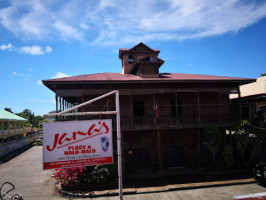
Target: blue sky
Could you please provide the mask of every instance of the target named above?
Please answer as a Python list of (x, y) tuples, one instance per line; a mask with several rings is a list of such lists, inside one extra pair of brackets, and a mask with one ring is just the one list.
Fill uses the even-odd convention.
[(59, 0), (42, 1), (38, 0), (0, 0), (0, 89), (1, 93), (0, 104), (0, 109), (7, 107), (11, 108), (14, 112), (20, 112), (27, 108), (39, 116), (55, 109), (54, 93), (41, 84), (41, 80), (60, 77), (105, 72), (121, 72), (121, 62), (118, 58), (119, 48), (130, 48), (142, 41), (152, 48), (161, 50), (159, 57), (166, 61), (159, 72), (190, 73), (251, 78), (257, 78), (262, 73), (266, 73), (266, 2), (262, 0), (205, 0), (144, 0), (127, 1), (121, 0), (71, 0), (67, 1)]

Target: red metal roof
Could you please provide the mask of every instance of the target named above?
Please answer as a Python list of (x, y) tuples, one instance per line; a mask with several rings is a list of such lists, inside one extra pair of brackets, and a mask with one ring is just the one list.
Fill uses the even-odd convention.
[(161, 73), (159, 77), (157, 78), (141, 78), (141, 77), (129, 74), (113, 73), (98, 73), (94, 74), (91, 74), (75, 76), (45, 80), (45, 82), (70, 82), (81, 81), (92, 82), (96, 81), (99, 82), (104, 81), (102, 82), (108, 81), (106, 82), (113, 81), (118, 81), (122, 82), (135, 81), (250, 81), (254, 81), (254, 79), (246, 78), (229, 77), (221, 76), (203, 75), (195, 74), (173, 73)]

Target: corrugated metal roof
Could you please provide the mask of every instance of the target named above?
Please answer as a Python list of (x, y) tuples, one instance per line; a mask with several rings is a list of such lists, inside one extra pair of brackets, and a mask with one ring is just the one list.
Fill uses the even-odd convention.
[(22, 121), (27, 121), (27, 119), (25, 119), (19, 116), (9, 112), (5, 110), (0, 110), (0, 120), (7, 120)]
[(98, 81), (96, 82), (107, 81), (126, 81), (124, 82), (130, 81), (134, 82), (135, 81), (198, 81), (244, 81), (252, 80), (254, 79), (244, 78), (230, 77), (220, 76), (204, 75), (194, 74), (172, 73), (161, 73), (158, 78), (144, 78), (130, 74), (112, 73), (98, 73), (94, 74), (91, 74), (76, 76), (61, 78), (45, 80), (46, 83), (46, 81), (57, 82), (65, 82), (86, 81), (91, 82)]

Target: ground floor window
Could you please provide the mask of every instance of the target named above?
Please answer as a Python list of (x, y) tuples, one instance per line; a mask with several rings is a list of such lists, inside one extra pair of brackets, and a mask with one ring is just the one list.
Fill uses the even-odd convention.
[(9, 130), (8, 125), (8, 121), (4, 121), (4, 130)]

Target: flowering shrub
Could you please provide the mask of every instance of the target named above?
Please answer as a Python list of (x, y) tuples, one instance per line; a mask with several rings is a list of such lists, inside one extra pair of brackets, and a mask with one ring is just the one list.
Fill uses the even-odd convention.
[(83, 171), (83, 167), (75, 167), (75, 168), (57, 169), (55, 171), (55, 178), (57, 181), (58, 179), (60, 183), (66, 185), (75, 185), (81, 182), (82, 182), (82, 178), (84, 175)]
[(102, 183), (108, 180), (110, 174), (108, 168), (99, 165), (95, 167), (80, 167), (61, 169), (56, 169), (55, 172), (55, 178), (57, 181), (58, 179), (61, 184), (66, 185), (77, 185), (81, 183)]

